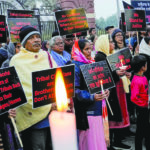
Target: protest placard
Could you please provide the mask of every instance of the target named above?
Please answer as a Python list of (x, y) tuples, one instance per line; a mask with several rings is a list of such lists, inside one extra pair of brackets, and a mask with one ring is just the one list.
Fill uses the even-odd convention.
[(75, 9), (59, 11), (55, 12), (55, 16), (58, 28), (58, 30), (61, 36), (62, 35), (66, 35), (75, 33), (79, 32), (86, 31), (89, 29), (87, 20), (85, 12), (83, 8), (78, 8), (80, 9)]
[(5, 16), (1, 15), (0, 16), (0, 43), (6, 43), (7, 42), (6, 29), (6, 21)]
[(127, 31), (146, 31), (146, 26), (145, 11), (143, 10), (137, 10), (129, 9), (125, 9), (125, 15), (126, 27)]
[(102, 82), (104, 91), (105, 89), (109, 89), (115, 86), (110, 70), (108, 64), (106, 60), (105, 60), (103, 61), (102, 61), (90, 64), (82, 65), (80, 67), (84, 78), (87, 86), (90, 93), (91, 94), (98, 93), (102, 91), (101, 86), (101, 80)]
[(26, 103), (27, 101), (26, 97), (23, 90), (22, 86), (15, 69), (14, 67), (10, 67), (8, 68), (0, 69), (0, 115), (7, 112), (10, 109), (12, 109), (22, 105)]
[(134, 8), (136, 10), (145, 10), (146, 16), (146, 22), (149, 23), (150, 21), (150, 0), (131, 0), (131, 4)]
[(38, 31), (39, 29), (39, 25), (38, 20), (34, 15), (34, 11), (26, 10), (12, 10), (8, 9), (7, 12), (8, 16), (7, 21), (8, 21), (9, 35), (10, 33), (11, 42), (15, 43), (19, 43), (20, 41), (19, 35), (20, 31), (20, 30), (23, 26), (27, 26), (28, 25), (33, 27), (37, 29)]
[[(32, 74), (32, 84), (33, 104), (33, 108), (35, 108), (43, 106), (51, 103), (56, 102), (55, 93), (55, 75), (57, 67), (52, 69), (45, 70), (34, 72)], [(61, 67), (63, 74), (65, 84), (67, 93), (67, 98), (70, 98), (74, 96), (74, 65), (66, 65), (68, 66)]]
[(131, 62), (132, 56), (130, 51), (129, 48), (124, 48), (120, 50), (119, 50), (115, 53), (108, 56), (107, 55), (107, 59), (109, 63), (112, 70), (113, 71), (118, 69), (123, 66), (126, 66), (126, 70), (130, 71), (131, 69)]

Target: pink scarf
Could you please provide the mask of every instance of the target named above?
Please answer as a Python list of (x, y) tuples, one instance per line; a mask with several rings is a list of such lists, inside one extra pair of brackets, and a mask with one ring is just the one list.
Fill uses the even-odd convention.
[(95, 62), (95, 60), (93, 58), (90, 60), (87, 59), (81, 51), (78, 44), (78, 40), (76, 40), (72, 48), (72, 54), (71, 52), (73, 60), (81, 62), (88, 64)]

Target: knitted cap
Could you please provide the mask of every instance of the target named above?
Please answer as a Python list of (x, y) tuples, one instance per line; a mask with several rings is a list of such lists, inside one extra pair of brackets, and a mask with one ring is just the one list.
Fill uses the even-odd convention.
[(122, 30), (118, 29), (115, 29), (112, 34), (112, 38), (114, 38), (117, 33), (120, 32), (122, 33)]
[(34, 34), (36, 34), (40, 35), (40, 32), (38, 30), (31, 26), (25, 26), (21, 28), (20, 31), (19, 35), (20, 39), (20, 41), (23, 47), (25, 47), (26, 42), (29, 37)]

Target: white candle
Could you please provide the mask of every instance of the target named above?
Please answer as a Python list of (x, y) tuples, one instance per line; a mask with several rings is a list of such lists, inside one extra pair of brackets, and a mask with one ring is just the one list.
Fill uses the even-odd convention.
[(104, 92), (103, 85), (103, 81), (101, 79), (100, 81), (101, 85), (101, 90), (103, 94)]
[(123, 59), (121, 59), (121, 67), (123, 67)]
[(77, 150), (77, 141), (76, 130), (75, 115), (73, 113), (61, 112), (56, 111), (52, 111), (52, 112), (49, 117), (51, 131), (53, 147), (53, 150)]
[(56, 71), (55, 86), (56, 99), (57, 107), (58, 111), (52, 111), (49, 117), (50, 126), (52, 138), (53, 150), (77, 150), (77, 145), (76, 126), (75, 115), (76, 114), (64, 112), (67, 110), (68, 106), (67, 95), (66, 91), (63, 77), (62, 72), (60, 68), (59, 67)]

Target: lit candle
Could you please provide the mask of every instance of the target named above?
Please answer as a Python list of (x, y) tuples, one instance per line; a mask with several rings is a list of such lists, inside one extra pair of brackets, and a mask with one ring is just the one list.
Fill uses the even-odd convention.
[[(109, 108), (112, 115), (113, 115), (112, 109), (111, 108), (107, 97), (105, 98)], [(104, 93), (103, 85), (103, 81), (101, 79), (100, 81), (102, 94)]]
[(121, 59), (121, 67), (123, 67), (123, 59)]
[(101, 85), (101, 90), (103, 94), (104, 92), (103, 85), (103, 81), (101, 79), (100, 81)]
[(59, 67), (56, 71), (56, 79), (55, 86), (56, 100), (58, 111), (52, 111), (50, 115), (49, 114), (49, 119), (51, 131), (53, 147), (53, 150), (77, 150), (77, 143), (76, 128), (75, 115), (72, 113), (67, 113), (66, 111), (68, 107), (68, 104), (66, 91), (64, 82), (62, 72), (60, 68)]

